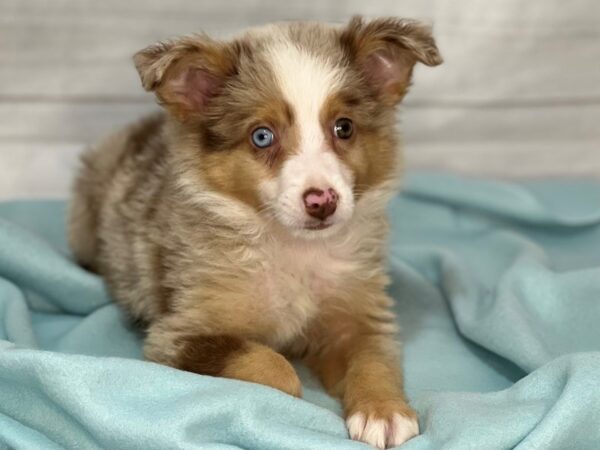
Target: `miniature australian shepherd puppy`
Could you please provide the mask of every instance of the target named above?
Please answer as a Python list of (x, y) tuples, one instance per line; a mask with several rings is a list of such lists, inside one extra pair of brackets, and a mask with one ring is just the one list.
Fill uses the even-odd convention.
[(413, 67), (418, 61), (432, 67), (442, 62), (429, 27), (411, 20), (389, 18), (366, 21), (356, 17), (341, 28), (314, 23), (278, 24), (255, 29), (231, 41), (217, 41), (200, 34), (155, 44), (135, 54), (134, 60), (144, 88), (155, 93), (164, 110), (114, 134), (83, 155), (83, 166), (75, 185), (70, 218), (70, 244), (79, 263), (103, 275), (112, 295), (133, 318), (147, 325), (144, 352), (146, 359), (199, 374), (232, 378), (270, 386), (294, 396), (301, 396), (301, 382), (287, 358), (300, 358), (308, 365), (331, 394), (341, 397), (350, 437), (383, 448), (399, 445), (419, 433), (417, 417), (405, 398), (395, 339), (396, 325), (386, 290), (386, 205), (396, 189), (401, 162), (395, 112), (410, 83)]

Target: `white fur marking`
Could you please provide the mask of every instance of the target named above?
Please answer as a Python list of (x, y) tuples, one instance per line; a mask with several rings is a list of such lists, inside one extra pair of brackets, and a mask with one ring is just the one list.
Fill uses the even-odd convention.
[(363, 413), (355, 413), (346, 420), (346, 425), (349, 432), (350, 437), (355, 440), (359, 440), (361, 438), (365, 425), (365, 417)]
[(318, 153), (324, 143), (324, 137), (319, 118), (320, 111), (325, 101), (330, 94), (335, 91), (343, 79), (343, 71), (335, 66), (327, 59), (318, 57), (290, 42), (285, 42), (272, 47), (270, 53), (270, 61), (282, 91), (286, 99), (293, 107), (301, 132), (301, 152)]
[(392, 420), (377, 419), (373, 417), (366, 418), (362, 412), (358, 412), (349, 417), (346, 422), (350, 437), (355, 440), (359, 440), (381, 449), (384, 449), (398, 446), (419, 434), (419, 427), (416, 419), (409, 418), (397, 413), (393, 415)]
[(381, 449), (386, 449), (386, 434), (388, 425), (387, 421), (380, 419), (369, 418), (366, 423), (364, 431), (361, 439), (362, 441)]
[(290, 42), (280, 41), (269, 49), (269, 60), (284, 96), (294, 111), (295, 125), (299, 131), (300, 141), (297, 153), (286, 161), (276, 182), (262, 186), (261, 192), (272, 204), (280, 223), (292, 229), (302, 229), (310, 218), (306, 214), (302, 198), (303, 193), (311, 187), (326, 190), (331, 187), (340, 195), (336, 212), (327, 222), (332, 225), (347, 221), (352, 215), (354, 204), (352, 189), (354, 180), (351, 171), (336, 156), (328, 146), (323, 127), (320, 114), (326, 100), (341, 84), (344, 74), (343, 70), (324, 57), (318, 57)]
[(392, 425), (390, 442), (387, 444), (391, 446), (396, 446), (400, 445), (419, 434), (419, 427), (418, 422), (416, 419), (403, 416), (399, 414), (394, 414)]

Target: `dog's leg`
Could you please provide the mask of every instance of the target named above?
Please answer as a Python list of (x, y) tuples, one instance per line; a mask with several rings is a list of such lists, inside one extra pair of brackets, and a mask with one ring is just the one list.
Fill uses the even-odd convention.
[(403, 392), (403, 378), (396, 352), (396, 344), (392, 335), (374, 331), (369, 327), (352, 323), (352, 318), (342, 319), (338, 317), (335, 321), (336, 326), (321, 327), (318, 344), (319, 350), (308, 356), (306, 362), (319, 377), (326, 388), (330, 393), (341, 397), (343, 403), (349, 435), (354, 439), (360, 440), (382, 449), (399, 445), (418, 434), (419, 430), (417, 416), (408, 404)]
[(183, 370), (205, 375), (226, 377), (270, 386), (297, 397), (301, 397), (302, 393), (301, 383), (294, 368), (285, 357), (268, 347), (254, 341), (230, 334), (200, 333), (189, 330), (185, 331), (173, 326), (173, 320), (164, 320), (156, 323), (150, 327), (144, 348), (145, 357), (149, 360)]

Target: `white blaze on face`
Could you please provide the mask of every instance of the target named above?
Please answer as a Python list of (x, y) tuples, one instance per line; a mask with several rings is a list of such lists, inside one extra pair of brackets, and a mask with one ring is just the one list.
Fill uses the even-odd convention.
[(294, 126), (299, 136), (298, 148), (292, 150), (294, 154), (286, 160), (276, 180), (264, 183), (263, 192), (273, 207), (280, 222), (293, 229), (302, 229), (311, 218), (306, 214), (303, 199), (304, 192), (311, 188), (326, 190), (331, 187), (337, 192), (339, 197), (336, 212), (327, 219), (327, 223), (336, 224), (344, 222), (351, 217), (354, 205), (352, 189), (353, 180), (351, 171), (337, 156), (328, 144), (320, 117), (325, 102), (330, 95), (337, 90), (343, 79), (343, 71), (329, 60), (314, 55), (287, 41), (283, 41), (276, 44), (268, 50), (269, 61), (280, 89), (294, 114)]

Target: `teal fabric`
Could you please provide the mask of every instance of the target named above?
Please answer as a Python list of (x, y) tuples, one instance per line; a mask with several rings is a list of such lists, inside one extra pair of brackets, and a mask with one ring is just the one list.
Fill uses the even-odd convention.
[[(418, 411), (423, 434), (404, 445), (405, 450), (440, 449), (600, 449), (600, 181), (559, 180), (513, 183), (468, 179), (433, 173), (421, 173), (408, 177), (403, 194), (393, 201), (390, 270), (393, 282), (390, 288), (402, 328), (407, 392)], [(126, 449), (368, 449), (366, 445), (348, 440), (338, 402), (325, 394), (302, 366), (298, 366), (305, 385), (305, 399), (296, 399), (264, 386), (192, 374), (141, 361), (140, 337), (110, 300), (100, 279), (72, 264), (64, 238), (65, 202), (37, 201), (0, 203), (0, 448), (29, 449), (85, 448)]]

